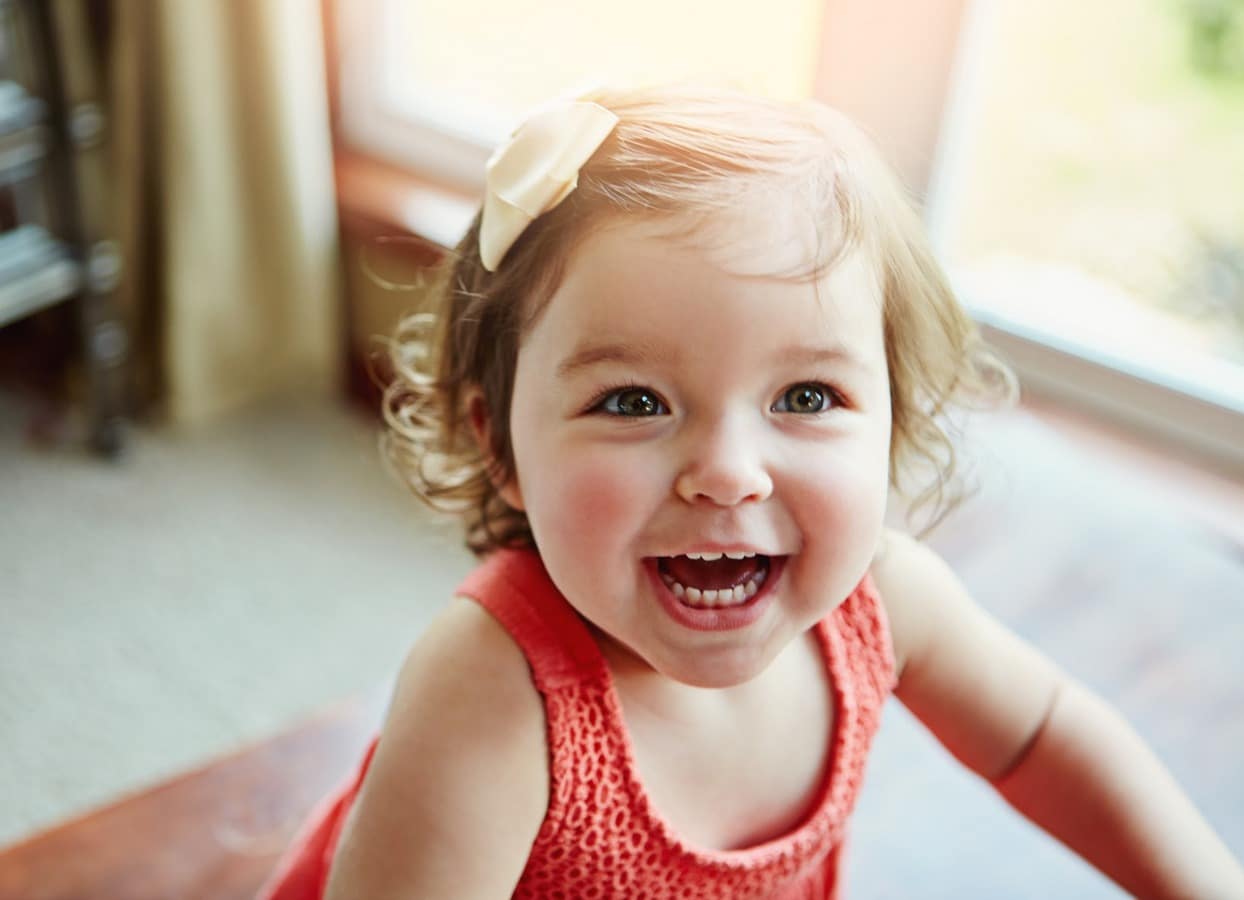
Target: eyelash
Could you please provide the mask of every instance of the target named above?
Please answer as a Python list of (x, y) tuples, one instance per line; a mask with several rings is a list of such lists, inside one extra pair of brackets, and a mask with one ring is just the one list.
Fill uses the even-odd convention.
[[(627, 382), (609, 387), (601, 391), (586, 407), (585, 412), (606, 415), (617, 418), (645, 418), (658, 416), (663, 413), (656, 413), (651, 416), (629, 416), (603, 408), (607, 401), (629, 391), (640, 391), (650, 394), (668, 415), (669, 407), (656, 391), (636, 382)], [(818, 415), (848, 405), (841, 391), (824, 382), (818, 381), (802, 381), (791, 384), (782, 390), (778, 400), (770, 408), (773, 412), (789, 412), (789, 410), (778, 410), (777, 406), (794, 390), (802, 388), (813, 388), (822, 393), (826, 405), (822, 408), (802, 415)]]

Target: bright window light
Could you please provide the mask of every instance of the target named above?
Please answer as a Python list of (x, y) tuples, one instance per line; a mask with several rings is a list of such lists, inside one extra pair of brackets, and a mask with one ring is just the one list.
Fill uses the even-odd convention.
[(385, 91), (389, 104), (455, 132), (488, 135), (495, 143), (527, 110), (553, 96), (575, 92), (597, 83), (637, 84), (678, 80), (710, 81), (778, 97), (799, 98), (811, 95), (824, 0), (727, 0), (687, 2), (664, 0), (630, 0), (624, 3), (585, 3), (580, 0), (542, 0), (535, 4), (505, 0), (385, 0)]
[(950, 122), (941, 182), (934, 193), (934, 223), (942, 254), (957, 286), (983, 318), (1238, 411), (1244, 411), (1244, 4), (1234, 0), (1155, 3), (997, 0), (979, 4), (963, 53), (959, 95)]

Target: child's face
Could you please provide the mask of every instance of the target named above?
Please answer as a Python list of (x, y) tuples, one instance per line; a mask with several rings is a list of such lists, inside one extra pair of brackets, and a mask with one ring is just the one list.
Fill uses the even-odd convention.
[[(868, 569), (880, 533), (887, 493), (890, 409), (879, 290), (872, 263), (859, 251), (847, 256), (818, 284), (768, 277), (796, 267), (809, 253), (808, 237), (755, 210), (720, 222), (697, 240), (673, 239), (642, 223), (625, 223), (595, 234), (574, 254), (560, 286), (520, 346), (510, 414), (516, 476), (503, 492), (512, 505), (525, 510), (540, 553), (554, 582), (577, 610), (620, 648), (672, 679), (709, 688), (740, 684), (760, 673), (786, 645), (844, 600)], [(753, 560), (691, 561), (685, 556), (706, 553), (758, 554)], [(716, 607), (707, 607), (708, 590), (717, 590)]]

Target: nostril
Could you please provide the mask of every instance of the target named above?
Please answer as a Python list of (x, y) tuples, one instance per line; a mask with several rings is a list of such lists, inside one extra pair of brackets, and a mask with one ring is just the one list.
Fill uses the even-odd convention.
[(745, 502), (765, 500), (772, 492), (772, 481), (766, 473), (758, 467), (749, 471), (734, 471), (703, 468), (690, 470), (680, 475), (675, 484), (675, 493), (688, 504), (707, 501), (719, 506), (733, 506)]

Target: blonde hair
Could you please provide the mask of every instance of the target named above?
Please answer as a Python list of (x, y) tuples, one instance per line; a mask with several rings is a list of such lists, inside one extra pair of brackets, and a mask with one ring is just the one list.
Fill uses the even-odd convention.
[[(817, 277), (853, 246), (863, 247), (881, 268), (883, 323), (891, 396), (890, 481), (898, 492), (912, 499), (912, 509), (931, 508), (930, 528), (964, 497), (956, 480), (956, 454), (945, 416), (952, 404), (966, 406), (1014, 396), (1014, 376), (985, 347), (975, 326), (954, 297), (924, 235), (922, 224), (900, 183), (865, 136), (842, 115), (818, 103), (779, 103), (726, 91), (672, 88), (660, 90), (598, 92), (590, 97), (620, 117), (613, 132), (580, 171), (579, 185), (561, 205), (533, 221), (491, 274), (480, 264), (478, 215), (457, 247), (433, 274), (427, 296), (432, 308), (406, 319), (389, 345), (392, 376), (384, 391), (385, 447), (391, 463), (414, 492), (433, 507), (464, 516), (467, 546), (479, 555), (501, 546), (529, 545), (533, 539), (524, 514), (505, 503), (498, 490), (514, 473), (509, 434), (509, 408), (520, 341), (557, 287), (571, 253), (595, 228), (622, 218), (660, 218), (685, 225), (689, 233), (754, 190), (781, 191), (814, 217), (822, 251), (807, 271), (774, 276)], [(469, 403), (482, 397), (489, 447), (477, 445)]]

